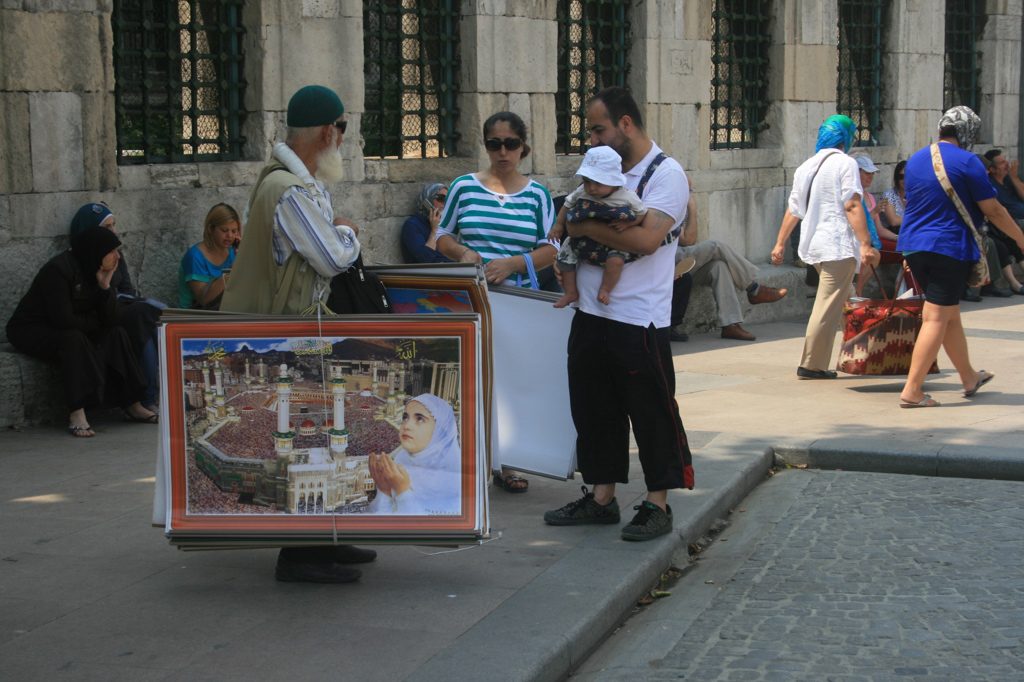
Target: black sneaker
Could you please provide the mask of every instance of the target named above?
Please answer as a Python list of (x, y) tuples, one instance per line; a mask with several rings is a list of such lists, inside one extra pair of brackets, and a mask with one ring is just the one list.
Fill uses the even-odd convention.
[(672, 515), (671, 508), (667, 505), (667, 511), (663, 511), (660, 507), (646, 500), (633, 508), (638, 512), (631, 521), (622, 529), (621, 536), (623, 540), (634, 541), (641, 541), (650, 540), (670, 532), (672, 528)]
[(585, 486), (580, 486), (584, 494), (581, 499), (572, 502), (556, 510), (545, 512), (544, 520), (547, 524), (559, 526), (593, 524), (617, 524), (620, 520), (619, 507), (615, 498), (605, 505), (597, 503), (592, 492), (589, 492)]
[(336, 584), (356, 582), (361, 576), (361, 572), (357, 569), (336, 563), (313, 560), (294, 559), (286, 550), (295, 548), (287, 548), (279, 554), (275, 570), (275, 579), (284, 582), (332, 583)]

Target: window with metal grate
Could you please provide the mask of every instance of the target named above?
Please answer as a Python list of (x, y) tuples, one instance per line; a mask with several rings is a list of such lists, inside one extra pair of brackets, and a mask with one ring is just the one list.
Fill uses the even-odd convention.
[(943, 105), (944, 110), (959, 105), (966, 105), (978, 114), (981, 104), (980, 72), (981, 68), (981, 54), (977, 47), (977, 41), (981, 38), (987, 17), (984, 0), (946, 0), (945, 13), (945, 43)]
[(879, 144), (878, 135), (882, 128), (882, 69), (884, 41), (883, 31), (889, 8), (889, 0), (839, 0), (837, 105), (838, 112), (849, 116), (857, 125), (857, 135), (854, 142), (855, 146), (875, 146)]
[(769, 50), (771, 43), (772, 0), (715, 0), (712, 12), (712, 53), (710, 145), (712, 149), (755, 148), (758, 133), (766, 128), (765, 119), (768, 107)]
[(566, 154), (581, 154), (586, 152), (588, 136), (585, 124), (585, 108), (588, 99), (602, 88), (614, 86), (625, 86), (629, 68), (628, 55), (630, 47), (628, 12), (629, 0), (559, 0), (557, 7), (557, 42), (558, 88), (556, 95), (556, 152)]
[(242, 0), (114, 0), (112, 14), (117, 156), (119, 164), (138, 164), (237, 160), (241, 157), (244, 104)]
[(360, 123), (364, 156), (374, 158), (432, 158), (454, 156), (459, 135), (457, 129), (459, 113), (457, 103), (459, 72), (459, 0), (363, 0), (365, 109)]

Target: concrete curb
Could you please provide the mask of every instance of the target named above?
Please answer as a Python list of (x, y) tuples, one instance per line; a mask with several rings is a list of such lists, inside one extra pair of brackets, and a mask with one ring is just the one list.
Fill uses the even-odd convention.
[(782, 444), (773, 448), (777, 464), (788, 466), (804, 466), (809, 468), (950, 477), (1024, 481), (1024, 463), (1018, 450), (1002, 447), (926, 444), (921, 445), (849, 438), (828, 438), (805, 443)]
[[(551, 681), (564, 679), (623, 619), (641, 595), (673, 561), (674, 554), (702, 535), (763, 480), (774, 461), (770, 447), (751, 446), (750, 441), (723, 437), (700, 451), (700, 459), (716, 455), (748, 459), (737, 469), (733, 463), (728, 474), (713, 482), (708, 495), (695, 499), (681, 495), (672, 501), (678, 532), (649, 543), (628, 543), (598, 527), (582, 544), (519, 591), (405, 679), (416, 682), (448, 682), (486, 679)], [(481, 655), (499, 649), (507, 653), (495, 656)], [(515, 652), (528, 652), (529, 656), (517, 656)]]

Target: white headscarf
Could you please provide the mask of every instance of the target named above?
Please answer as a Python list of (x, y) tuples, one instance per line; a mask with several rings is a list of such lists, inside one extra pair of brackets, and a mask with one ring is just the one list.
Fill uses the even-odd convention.
[(458, 438), (458, 428), (451, 405), (446, 401), (432, 394), (426, 393), (413, 398), (409, 402), (418, 402), (424, 406), (435, 419), (434, 430), (429, 444), (418, 453), (406, 453), (413, 465), (426, 468), (461, 472), (461, 451)]
[(414, 454), (410, 453), (403, 447), (398, 449), (394, 457), (395, 463), (405, 467), (410, 477), (410, 489), (396, 497), (379, 493), (366, 510), (371, 514), (440, 515), (458, 514), (461, 508), (461, 449), (459, 445), (457, 425), (451, 405), (446, 401), (431, 394), (423, 394), (412, 399), (421, 404), (434, 416), (435, 423), (430, 442), (423, 450)]

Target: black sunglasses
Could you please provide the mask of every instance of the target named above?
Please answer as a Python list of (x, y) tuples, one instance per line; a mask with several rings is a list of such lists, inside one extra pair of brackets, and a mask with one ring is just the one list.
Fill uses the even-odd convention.
[(438, 193), (433, 197), (433, 201), (436, 201), (445, 202), (447, 197), (447, 193)]
[(339, 122), (334, 122), (333, 124), (343, 135), (346, 131), (347, 127), (347, 119)]
[(518, 149), (522, 146), (523, 142), (520, 138), (489, 138), (485, 140), (485, 148), (489, 151), (499, 151), (503, 145), (508, 151), (513, 151)]

